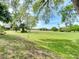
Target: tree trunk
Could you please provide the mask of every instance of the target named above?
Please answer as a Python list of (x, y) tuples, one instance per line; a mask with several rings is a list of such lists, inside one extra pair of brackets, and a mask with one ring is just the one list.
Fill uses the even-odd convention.
[(24, 26), (23, 28), (22, 26), (22, 31), (20, 32), (25, 32)]
[(67, 21), (65, 24), (66, 28), (67, 26)]
[(21, 24), (21, 31), (22, 33), (26, 32), (25, 29), (25, 24)]
[(76, 8), (76, 9), (79, 14), (79, 0), (72, 0), (73, 3), (75, 8)]

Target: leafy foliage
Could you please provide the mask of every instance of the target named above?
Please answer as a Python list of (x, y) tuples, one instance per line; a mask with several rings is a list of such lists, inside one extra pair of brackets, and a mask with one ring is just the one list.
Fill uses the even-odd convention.
[[(44, 6), (48, 5), (46, 6), (50, 8), (51, 6), (51, 8), (54, 7), (55, 7), (64, 2), (64, 0), (36, 0), (34, 6), (33, 4), (33, 8), (34, 12), (36, 12), (40, 11), (38, 12), (43, 11), (41, 10), (45, 7)], [(54, 6), (52, 6), (52, 5), (53, 5)]]
[(44, 31), (48, 31), (50, 29), (45, 28), (41, 28), (38, 30)]
[(52, 27), (51, 30), (53, 31), (57, 31), (59, 30), (55, 27)]
[(63, 32), (71, 32), (71, 28), (69, 27), (63, 27), (58, 29), (60, 30), (58, 31)]
[(59, 9), (57, 8), (60, 4), (64, 2), (64, 0), (59, 0), (61, 1), (57, 0), (36, 0), (33, 6), (33, 10), (35, 13), (35, 15), (36, 13), (39, 20), (40, 18), (46, 22), (47, 24), (49, 21), (49, 19), (51, 15), (52, 10), (53, 10), (57, 9), (55, 10)]
[(61, 12), (62, 18), (62, 22), (66, 21), (66, 19), (67, 21), (69, 17), (70, 19), (73, 15), (74, 14), (76, 13), (73, 13), (74, 9), (72, 4), (69, 4), (71, 5), (67, 5), (66, 8), (65, 6)]
[(68, 32), (75, 31), (73, 32), (78, 31), (79, 31), (79, 25), (73, 25), (71, 26), (70, 26), (59, 28), (59, 31), (62, 32)]
[(75, 31), (73, 32), (78, 31), (79, 31), (79, 25), (75, 25), (71, 26), (71, 31)]
[(7, 6), (1, 3), (0, 4), (0, 21), (7, 22), (7, 24), (10, 20), (11, 22), (11, 16), (9, 12), (8, 11)]
[(76, 19), (77, 21), (77, 14), (75, 10), (74, 11), (74, 7), (73, 4), (70, 4), (68, 5), (61, 10), (60, 13), (62, 17), (62, 21), (63, 23), (64, 21), (66, 26), (70, 25), (71, 26), (75, 21)]

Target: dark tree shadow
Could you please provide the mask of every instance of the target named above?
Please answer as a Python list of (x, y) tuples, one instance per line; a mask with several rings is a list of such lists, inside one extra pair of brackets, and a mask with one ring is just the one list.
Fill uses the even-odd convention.
[(7, 40), (18, 40), (16, 39), (20, 38), (14, 35), (9, 35), (5, 34), (7, 35), (0, 35), (0, 39)]
[[(46, 49), (43, 50), (38, 46), (39, 45), (33, 42), (30, 41), (23, 38), (19, 36), (16, 36), (16, 35), (8, 35), (7, 33), (6, 35), (0, 35), (0, 42), (2, 42), (3, 39), (5, 42), (8, 42), (8, 43), (4, 43), (3, 45), (2, 43), (0, 43), (0, 46), (2, 46), (2, 47), (0, 47), (1, 50), (1, 49), (3, 54), (0, 54), (0, 57), (1, 59), (6, 59), (7, 58), (7, 59), (10, 59), (12, 58), (15, 59), (15, 58), (19, 58), (19, 59), (59, 59), (59, 58), (62, 58), (60, 56), (58, 56), (59, 55), (52, 52), (46, 51)], [(10, 55), (12, 55), (12, 57), (8, 58)], [(4, 45), (4, 44), (6, 44)], [(5, 57), (5, 56), (7, 56)], [(5, 52), (6, 51), (6, 52)], [(16, 53), (15, 52), (16, 52)]]

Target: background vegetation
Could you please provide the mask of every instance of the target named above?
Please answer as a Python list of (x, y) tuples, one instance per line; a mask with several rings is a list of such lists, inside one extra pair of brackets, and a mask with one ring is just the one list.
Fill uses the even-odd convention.
[[(74, 23), (78, 21), (78, 12), (76, 12), (76, 11), (78, 8), (77, 6), (75, 10), (74, 5), (78, 4), (77, 2), (73, 0), (73, 3), (70, 3), (66, 5), (65, 4), (66, 1), (64, 0), (0, 0), (0, 31), (0, 59), (79, 59), (79, 29), (79, 25), (74, 25)], [(32, 28), (38, 23), (39, 19), (40, 21), (43, 20), (46, 24), (49, 23), (50, 19), (51, 15), (52, 16), (52, 12), (57, 14), (57, 15), (61, 17), (61, 21), (66, 25), (64, 27), (60, 27), (58, 24), (59, 28), (53, 27), (50, 29), (46, 28), (42, 28), (34, 29)], [(54, 17), (56, 15), (54, 14), (53, 14)]]

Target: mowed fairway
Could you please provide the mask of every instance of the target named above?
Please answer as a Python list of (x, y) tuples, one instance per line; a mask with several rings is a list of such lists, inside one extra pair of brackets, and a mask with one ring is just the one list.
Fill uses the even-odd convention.
[(71, 40), (75, 40), (79, 39), (79, 32), (59, 32), (47, 31), (35, 31), (28, 33), (23, 33), (12, 31), (7, 31), (7, 34), (20, 35), (23, 37), (27, 38), (31, 40), (35, 40), (46, 39), (53, 39), (51, 40), (55, 39), (59, 40), (58, 39), (62, 40), (60, 39), (64, 40), (63, 39)]
[[(40, 48), (49, 50), (50, 52), (54, 52), (61, 56), (63, 59), (78, 59), (79, 57), (79, 32), (58, 32), (46, 31), (48, 32), (44, 31), (36, 31), (29, 33), (23, 33), (12, 31), (5, 31), (8, 33), (5, 35), (13, 35), (14, 36), (15, 35), (16, 36), (25, 38), (25, 40), (28, 40), (37, 44)], [(4, 38), (6, 39), (9, 37)]]

